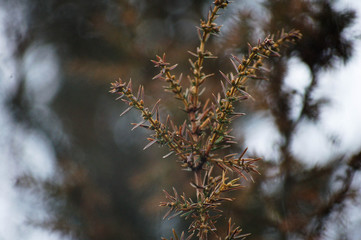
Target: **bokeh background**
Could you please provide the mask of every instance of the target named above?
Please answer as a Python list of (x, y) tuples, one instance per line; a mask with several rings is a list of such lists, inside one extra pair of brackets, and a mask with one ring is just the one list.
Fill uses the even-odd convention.
[[(161, 115), (172, 114), (176, 122), (181, 122), (184, 115), (170, 94), (164, 93), (159, 80), (151, 80), (157, 71), (149, 60), (166, 52), (168, 61), (179, 64), (175, 72), (188, 74), (188, 50), (194, 50), (198, 43), (196, 27), (208, 11), (211, 1), (201, 0), (71, 0), (0, 0), (0, 240), (121, 239), (158, 239), (162, 236), (169, 237), (173, 227), (179, 232), (185, 229), (186, 223), (178, 219), (167, 221), (161, 219), (166, 210), (157, 206), (164, 199), (162, 189), (170, 190), (173, 185), (181, 192), (190, 191), (189, 173), (181, 171), (174, 158), (162, 159), (166, 149), (155, 147), (142, 151), (148, 132), (141, 130), (130, 131), (130, 123), (140, 120), (137, 112), (130, 112), (124, 118), (118, 116), (126, 107), (108, 92), (111, 83), (121, 77), (126, 80), (132, 77), (134, 85), (143, 84), (146, 90), (146, 102), (150, 105), (162, 98)], [(217, 21), (224, 26), (220, 35), (211, 39), (208, 46), (220, 58), (206, 62), (205, 72), (221, 68), (223, 72), (232, 71), (229, 59), (231, 53), (240, 57), (247, 52), (247, 42), (254, 43), (271, 33), (298, 28), (305, 37), (296, 45), (291, 45), (282, 53), (282, 57), (268, 61), (268, 81), (250, 81), (249, 91), (256, 100), (241, 104), (237, 107), (248, 115), (234, 122), (233, 130), (239, 142), (234, 148), (239, 151), (249, 147), (248, 155), (262, 157), (260, 165), (261, 176), (254, 176), (255, 183), (243, 183), (248, 188), (232, 195), (238, 200), (224, 206), (224, 218), (220, 219), (218, 228), (222, 231), (229, 216), (255, 239), (360, 239), (361, 233), (360, 187), (361, 149), (361, 20), (361, 2), (354, 0), (278, 0), (266, 1), (236, 0)], [(206, 96), (219, 90), (220, 75), (208, 81)]]

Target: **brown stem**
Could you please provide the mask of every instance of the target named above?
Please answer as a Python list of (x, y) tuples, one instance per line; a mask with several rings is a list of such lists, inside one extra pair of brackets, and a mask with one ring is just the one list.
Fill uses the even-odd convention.
[[(205, 44), (211, 32), (207, 31), (203, 31), (202, 37), (198, 51), (198, 56), (195, 72), (194, 91), (194, 98), (192, 103), (197, 109), (198, 104), (199, 92), (200, 78), (202, 75), (201, 69), (203, 64), (204, 58)], [(216, 6), (215, 6), (212, 11), (209, 17), (208, 17), (206, 25), (211, 28), (211, 25), (216, 18), (216, 15), (220, 7)]]
[[(198, 186), (202, 187), (203, 183), (202, 184), (201, 169), (198, 169), (194, 171), (195, 184)], [(202, 195), (201, 191), (203, 191), (199, 188), (196, 188), (197, 198), (198, 201), (201, 201), (202, 199)]]

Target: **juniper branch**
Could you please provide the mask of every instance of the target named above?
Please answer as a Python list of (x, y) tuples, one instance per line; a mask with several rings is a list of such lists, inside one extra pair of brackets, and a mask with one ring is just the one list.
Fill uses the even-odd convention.
[[(207, 239), (208, 234), (212, 233), (217, 237), (215, 224), (221, 210), (219, 208), (222, 202), (234, 200), (223, 196), (227, 192), (244, 188), (239, 182), (241, 178), (248, 180), (247, 174), (253, 182), (252, 173), (259, 173), (255, 164), (260, 158), (244, 158), (247, 149), (237, 157), (237, 152), (221, 157), (211, 152), (220, 148), (227, 148), (229, 144), (236, 143), (228, 128), (229, 123), (235, 118), (245, 114), (234, 112), (234, 103), (251, 97), (245, 90), (245, 85), (248, 79), (259, 78), (255, 72), (261, 69), (264, 59), (272, 55), (279, 56), (280, 46), (287, 42), (292, 42), (301, 38), (301, 34), (295, 30), (288, 33), (282, 33), (275, 42), (272, 37), (268, 37), (254, 47), (249, 46), (249, 54), (241, 60), (234, 56), (231, 61), (237, 73), (227, 75), (221, 72), (222, 76), (226, 80), (225, 84), (221, 83), (223, 94), (214, 95), (215, 100), (212, 104), (208, 98), (202, 106), (200, 99), (200, 86), (214, 73), (206, 75), (203, 71), (203, 59), (216, 57), (210, 52), (205, 50), (205, 45), (211, 34), (218, 34), (221, 27), (215, 23), (219, 10), (228, 6), (229, 2), (225, 0), (215, 0), (213, 9), (208, 13), (206, 20), (202, 20), (198, 31), (200, 43), (196, 53), (190, 52), (196, 59), (195, 61), (189, 60), (191, 65), (193, 77), (189, 77), (191, 84), (184, 94), (180, 84), (181, 76), (177, 79), (171, 72), (178, 64), (171, 66), (165, 60), (165, 55), (151, 61), (161, 70), (153, 79), (159, 78), (164, 80), (169, 84), (165, 89), (174, 93), (176, 98), (182, 101), (189, 118), (181, 125), (177, 126), (168, 117), (165, 124), (161, 123), (159, 119), (158, 101), (151, 111), (144, 106), (144, 88), (140, 86), (136, 97), (132, 91), (131, 81), (127, 84), (120, 80), (112, 84), (110, 92), (118, 94), (120, 98), (130, 106), (121, 115), (133, 108), (138, 109), (141, 113), (143, 120), (132, 128), (144, 127), (154, 132), (147, 147), (155, 143), (168, 146), (171, 152), (165, 155), (164, 158), (175, 152), (182, 163), (181, 166), (194, 172), (195, 182), (190, 182), (192, 187), (195, 188), (197, 197), (195, 201), (183, 195), (179, 195), (173, 187), (174, 196), (165, 191), (164, 192), (168, 201), (159, 204), (170, 208), (164, 217), (168, 217), (172, 213), (171, 218), (179, 215), (185, 218), (193, 218), (188, 230), (191, 234), (187, 239), (197, 236), (201, 240)], [(232, 225), (229, 219), (229, 229), (227, 235), (224, 239), (243, 239), (246, 235), (241, 235), (241, 229)], [(222, 175), (212, 177), (213, 166), (218, 166), (222, 171)], [(226, 174), (231, 171), (238, 173), (239, 177), (231, 179)], [(179, 238), (173, 230), (174, 240)], [(150, 125), (143, 125), (146, 121)], [(183, 233), (180, 239), (184, 239)]]

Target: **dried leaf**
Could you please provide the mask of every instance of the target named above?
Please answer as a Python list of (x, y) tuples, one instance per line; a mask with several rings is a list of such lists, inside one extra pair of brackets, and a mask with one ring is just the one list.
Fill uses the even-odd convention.
[(160, 73), (156, 75), (152, 78), (153, 80), (156, 79), (161, 78), (163, 76), (163, 72), (160, 72)]
[(166, 158), (173, 154), (175, 152), (173, 151), (170, 152), (162, 157), (162, 158)]
[(180, 84), (182, 80), (183, 76), (183, 74), (181, 73), (178, 79), (178, 84)]
[(120, 94), (120, 96), (119, 96), (114, 100), (118, 100), (122, 98), (123, 96), (124, 98), (124, 94)]
[(163, 217), (163, 220), (167, 218), (172, 211), (174, 209), (170, 208)]
[(236, 56), (232, 54), (231, 57), (232, 55), (232, 59), (233, 58), (240, 64), (243, 62)]
[(231, 80), (221, 71), (219, 71), (225, 80), (231, 85), (232, 85)]
[(185, 132), (185, 131), (187, 127), (186, 122), (188, 121), (185, 120), (182, 125), (182, 131), (180, 133), (181, 136), (184, 136)]
[(193, 56), (198, 57), (198, 55), (190, 51), (187, 52)]
[(151, 146), (159, 140), (156, 139), (152, 141), (146, 145), (143, 149), (144, 150), (145, 150)]
[(255, 100), (250, 94), (243, 90), (239, 88), (237, 88), (238, 91), (247, 97), (252, 99), (254, 102)]
[(141, 90), (142, 88), (141, 84), (138, 89), (137, 96), (138, 97), (136, 97), (139, 102), (141, 96), (141, 92), (143, 90)]
[(127, 88), (128, 89), (131, 91), (132, 91), (132, 80), (130, 79), (128, 83)]
[(220, 81), (221, 83), (222, 88), (224, 96), (226, 97), (227, 96), (226, 93), (226, 89), (223, 83), (223, 81)]
[(201, 31), (199, 27), (197, 27), (197, 31), (198, 35), (200, 41), (202, 41), (202, 36)]
[[(210, 100), (208, 97), (207, 99), (203, 106), (202, 112), (205, 112), (210, 101)], [(209, 111), (209, 110), (208, 109), (208, 111)]]
[(130, 130), (132, 131), (140, 126), (141, 126), (147, 121), (145, 120), (142, 121), (138, 123), (139, 124), (131, 123), (134, 125), (135, 124), (135, 126)]
[(179, 64), (176, 64), (174, 65), (170, 67), (169, 66), (169, 70), (171, 70), (175, 69), (178, 65)]
[(205, 92), (206, 88), (205, 86), (203, 89), (202, 87), (202, 89), (198, 95), (199, 96), (200, 96)]
[(152, 109), (151, 114), (153, 114), (157, 108), (158, 105), (161, 100), (160, 98), (154, 105)]
[(231, 59), (230, 60), (237, 73), (239, 71), (238, 68), (238, 67), (235, 62)]
[(155, 113), (157, 122), (158, 120), (159, 122), (159, 108), (157, 107)]
[(134, 107), (132, 106), (129, 107), (124, 111), (119, 115), (122, 116), (132, 109)]
[(165, 194), (167, 199), (172, 200), (170, 201), (175, 201), (176, 199), (176, 198), (170, 195), (167, 191), (163, 189), (163, 191)]
[(248, 55), (250, 55), (252, 51), (252, 47), (250, 43), (247, 43), (248, 47)]
[(241, 160), (247, 151), (248, 149), (248, 147), (246, 147), (244, 151), (242, 153), (238, 159)]

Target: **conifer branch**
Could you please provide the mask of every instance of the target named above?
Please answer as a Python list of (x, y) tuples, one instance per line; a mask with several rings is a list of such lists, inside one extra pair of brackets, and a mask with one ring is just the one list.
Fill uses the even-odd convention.
[[(190, 60), (192, 75), (189, 86), (184, 92), (180, 84), (181, 76), (177, 79), (171, 72), (178, 64), (171, 66), (165, 59), (165, 54), (161, 57), (156, 55), (156, 60), (151, 60), (161, 71), (152, 79), (161, 79), (169, 84), (164, 89), (173, 93), (183, 104), (188, 118), (184, 120), (183, 124), (175, 125), (168, 115), (165, 124), (159, 120), (159, 99), (151, 111), (144, 106), (144, 86), (139, 86), (137, 96), (133, 94), (131, 80), (127, 84), (121, 80), (112, 83), (110, 92), (118, 95), (129, 107), (120, 115), (122, 115), (134, 108), (140, 111), (142, 116), (142, 121), (133, 124), (132, 130), (141, 127), (153, 131), (148, 144), (143, 148), (145, 149), (156, 143), (168, 146), (170, 152), (162, 157), (166, 158), (175, 153), (183, 168), (194, 172), (194, 181), (190, 181), (190, 185), (195, 189), (196, 198), (186, 197), (184, 193), (180, 195), (174, 187), (172, 195), (164, 190), (166, 200), (159, 205), (170, 208), (163, 218), (172, 218), (178, 216), (193, 219), (188, 229), (189, 235), (187, 239), (191, 239), (194, 235), (200, 240), (207, 240), (210, 233), (218, 239), (243, 239), (249, 234), (241, 234), (241, 228), (234, 226), (229, 218), (227, 235), (223, 238), (217, 235), (216, 221), (222, 214), (221, 203), (234, 200), (224, 195), (228, 192), (242, 189), (244, 186), (240, 184), (241, 179), (254, 181), (252, 174), (259, 174), (256, 164), (259, 158), (245, 158), (246, 148), (241, 154), (233, 153), (223, 156), (214, 153), (215, 150), (227, 148), (236, 143), (235, 138), (230, 135), (231, 131), (228, 127), (232, 120), (245, 114), (235, 112), (235, 103), (252, 97), (245, 91), (245, 86), (248, 79), (263, 79), (256, 74), (262, 69), (264, 59), (273, 56), (279, 56), (280, 46), (287, 42), (293, 42), (302, 37), (298, 30), (294, 30), (289, 33), (282, 33), (276, 41), (273, 37), (267, 37), (253, 47), (249, 44), (249, 54), (241, 60), (237, 56), (232, 56), (231, 62), (235, 69), (235, 73), (225, 74), (221, 71), (220, 72), (225, 81), (221, 81), (222, 93), (213, 94), (214, 100), (206, 99), (203, 105), (200, 99), (200, 87), (206, 79), (212, 77), (215, 73), (207, 74), (203, 73), (203, 63), (206, 58), (214, 58), (213, 54), (205, 49), (205, 45), (211, 35), (219, 33), (221, 27), (214, 22), (217, 18), (219, 10), (227, 7), (229, 3), (227, 0), (215, 0), (213, 9), (209, 11), (206, 20), (202, 20), (198, 32), (200, 43), (195, 53), (188, 52), (197, 59)], [(213, 175), (214, 165), (222, 169), (222, 175)], [(173, 239), (185, 239), (184, 232), (179, 238), (173, 229)], [(236, 172), (239, 177), (233, 178), (229, 177), (229, 172)]]

